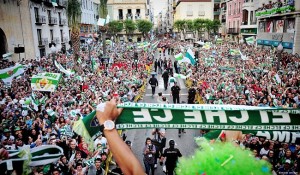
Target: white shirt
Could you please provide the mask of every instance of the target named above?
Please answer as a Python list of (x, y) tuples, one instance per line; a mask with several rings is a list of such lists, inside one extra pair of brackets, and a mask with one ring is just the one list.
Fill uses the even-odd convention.
[(107, 139), (104, 137), (103, 136), (100, 140), (99, 136), (94, 142), (94, 148), (97, 148), (97, 146), (100, 142), (101, 145), (105, 145), (106, 147), (107, 143)]

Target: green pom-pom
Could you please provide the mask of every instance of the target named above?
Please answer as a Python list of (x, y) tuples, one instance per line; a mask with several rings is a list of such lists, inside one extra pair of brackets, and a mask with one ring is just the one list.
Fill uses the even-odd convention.
[(179, 159), (179, 162), (176, 170), (177, 174), (184, 175), (200, 174), (209, 175), (219, 174), (226, 175), (242, 175), (271, 175), (271, 165), (267, 162), (263, 160), (256, 160), (253, 156), (251, 151), (247, 150), (243, 150), (239, 147), (235, 146), (231, 143), (217, 142), (211, 145), (208, 141), (200, 139), (202, 140), (197, 142), (200, 143), (200, 148), (196, 151), (194, 155), (188, 158), (183, 158)]

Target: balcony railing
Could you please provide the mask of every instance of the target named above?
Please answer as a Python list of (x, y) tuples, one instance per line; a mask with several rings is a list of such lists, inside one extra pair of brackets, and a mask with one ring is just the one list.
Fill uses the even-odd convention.
[(60, 42), (60, 41), (59, 37), (54, 37), (51, 43), (59, 44)]
[(240, 29), (238, 28), (228, 28), (227, 33), (230, 34), (238, 34), (240, 31)]
[(48, 44), (48, 38), (42, 38), (38, 40), (38, 45), (40, 46), (44, 46)]
[(53, 5), (52, 6), (52, 1), (50, 0), (43, 0), (44, 4), (44, 5), (52, 7)]
[(58, 22), (56, 17), (50, 17), (49, 20), (49, 25), (57, 25), (57, 21)]
[(67, 20), (65, 19), (60, 19), (59, 22), (60, 27), (61, 26), (65, 26), (67, 24)]
[(57, 0), (58, 7), (59, 7), (63, 8), (67, 6), (67, 1), (63, 0)]
[(46, 17), (44, 16), (38, 15), (36, 18), (36, 22), (35, 22), (37, 25), (46, 24)]
[(68, 42), (68, 38), (67, 37), (63, 37), (62, 39), (61, 37), (61, 43), (65, 43)]
[(127, 14), (126, 17), (127, 19), (132, 20), (133, 18), (132, 14)]

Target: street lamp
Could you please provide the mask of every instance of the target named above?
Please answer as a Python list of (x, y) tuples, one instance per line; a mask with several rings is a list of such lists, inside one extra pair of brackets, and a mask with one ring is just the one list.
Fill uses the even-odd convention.
[(93, 42), (91, 38), (90, 37), (87, 41), (89, 54), (89, 59), (91, 63), (92, 63), (90, 51), (91, 50), (91, 46), (90, 46), (92, 43)]
[(54, 63), (55, 59), (55, 56), (57, 51), (56, 47), (52, 44), (51, 48), (50, 48), (52, 56), (52, 61), (54, 66), (55, 65), (55, 61)]
[(277, 63), (277, 71), (279, 71), (280, 67), (281, 55), (281, 51), (282, 53), (283, 47), (281, 43), (280, 43), (277, 48), (278, 52), (278, 54), (277, 58), (278, 56), (277, 60), (278, 58)]

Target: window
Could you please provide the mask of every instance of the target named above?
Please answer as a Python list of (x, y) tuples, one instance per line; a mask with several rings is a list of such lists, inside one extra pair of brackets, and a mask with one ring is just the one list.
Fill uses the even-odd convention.
[(193, 16), (193, 9), (192, 5), (188, 5), (187, 8), (187, 16)]
[(42, 39), (41, 35), (42, 37), (42, 33), (41, 29), (37, 29), (37, 34), (38, 40), (40, 43)]
[(53, 41), (53, 29), (50, 29), (50, 39), (52, 43)]
[(241, 7), (242, 9), (241, 5), (241, 2), (239, 2), (238, 9), (238, 13), (241, 13)]
[(253, 11), (250, 11), (250, 23), (251, 25), (255, 23), (253, 19), (253, 14), (254, 16)]
[(50, 20), (51, 18), (51, 10), (47, 10), (48, 19)]
[(63, 37), (63, 30), (60, 30), (61, 42), (64, 42)]
[(234, 3), (234, 7), (233, 11), (234, 9), (233, 14), (237, 14), (236, 13), (237, 6), (236, 8), (236, 3)]
[(39, 15), (38, 8), (36, 7), (34, 7), (34, 12), (36, 20), (37, 21), (38, 21)]
[(198, 11), (198, 16), (205, 16), (205, 11)]
[(61, 12), (58, 12), (58, 17), (60, 25), (61, 23)]
[(231, 15), (231, 4), (229, 7), (229, 15)]

